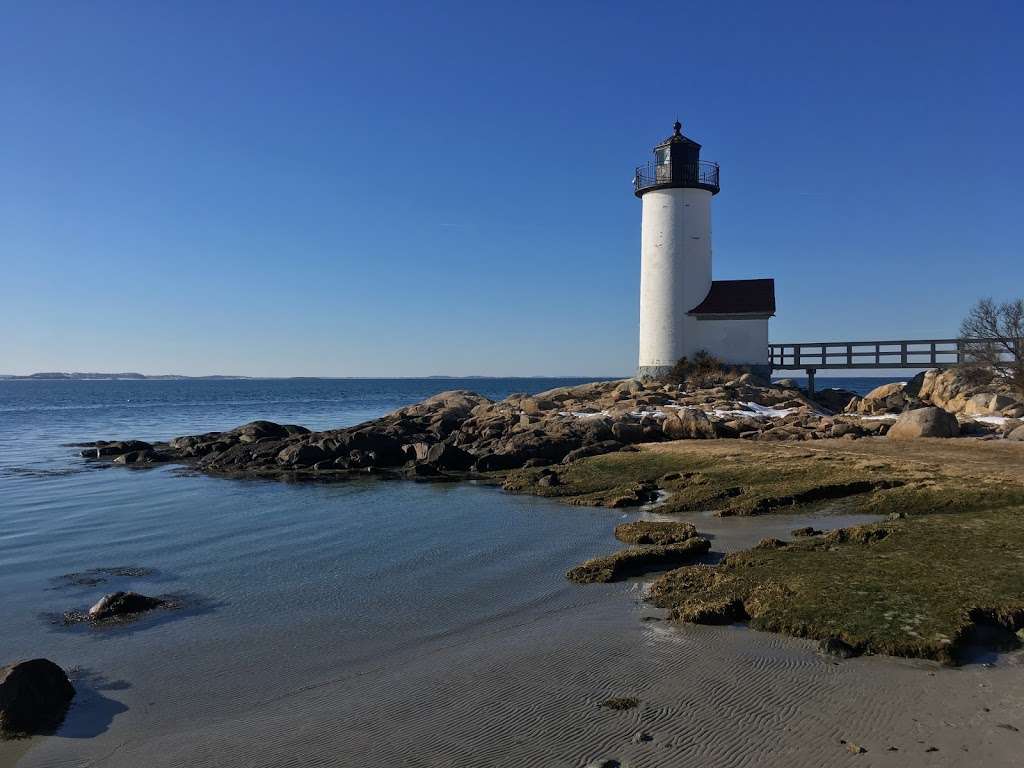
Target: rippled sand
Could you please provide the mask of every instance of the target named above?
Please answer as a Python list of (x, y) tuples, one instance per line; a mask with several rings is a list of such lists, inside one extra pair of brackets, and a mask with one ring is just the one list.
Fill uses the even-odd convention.
[[(818, 654), (810, 643), (735, 627), (679, 627), (660, 620), (660, 613), (641, 602), (643, 581), (624, 584), (560, 588), (519, 606), (512, 597), (483, 611), (490, 617), (375, 657), (371, 651), (358, 664), (332, 659), (330, 632), (343, 636), (347, 627), (316, 624), (294, 630), (315, 635), (319, 658), (309, 653), (309, 637), (293, 646), (303, 658), (273, 657), (256, 637), (224, 638), (181, 665), (163, 666), (154, 660), (155, 674), (135, 682), (88, 681), (70, 724), (87, 739), (67, 734), (34, 741), (18, 766), (381, 766), (583, 766), (596, 757), (614, 758), (629, 766), (1016, 765), (1024, 746), (1024, 654), (1010, 654), (954, 670), (923, 662), (881, 658), (835, 660)], [(809, 520), (828, 528), (856, 521), (848, 517), (777, 516), (742, 520), (692, 517), (717, 542), (716, 550), (734, 549)], [(636, 709), (618, 712), (599, 707), (602, 700), (633, 695), (641, 701)], [(14, 747), (0, 747), (0, 759), (11, 758)], [(109, 720), (101, 732), (91, 722)]]

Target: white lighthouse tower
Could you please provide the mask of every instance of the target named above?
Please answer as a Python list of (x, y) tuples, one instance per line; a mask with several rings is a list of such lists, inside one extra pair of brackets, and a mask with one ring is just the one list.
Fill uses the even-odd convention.
[(768, 363), (767, 319), (774, 313), (774, 286), (772, 280), (712, 281), (711, 200), (719, 191), (719, 164), (700, 160), (701, 145), (681, 134), (682, 125), (677, 121), (672, 135), (654, 148), (654, 162), (636, 169), (634, 194), (642, 200), (639, 364), (639, 376), (663, 376), (681, 357), (691, 358), (702, 350), (730, 363), (762, 367)]

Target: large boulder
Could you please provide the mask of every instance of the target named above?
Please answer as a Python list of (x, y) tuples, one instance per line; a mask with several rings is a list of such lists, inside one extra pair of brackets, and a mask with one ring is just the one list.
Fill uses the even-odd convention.
[(902, 440), (929, 437), (949, 438), (959, 435), (960, 431), (959, 423), (954, 415), (938, 407), (925, 407), (905, 412), (899, 416), (887, 433), (889, 439)]
[(424, 455), (423, 461), (440, 469), (460, 471), (468, 470), (476, 461), (475, 457), (458, 447), (445, 443), (437, 443), (429, 446)]
[(394, 415), (410, 418), (427, 416), (438, 418), (459, 420), (468, 417), (473, 409), (483, 405), (490, 405), (493, 401), (476, 393), (466, 390), (444, 391), (421, 402), (408, 406), (397, 411)]
[(378, 430), (370, 429), (361, 429), (356, 431), (346, 433), (338, 438), (339, 450), (348, 451), (357, 451), (367, 456), (372, 465), (384, 467), (389, 466), (396, 466), (402, 464), (406, 458), (401, 442), (397, 439)]
[(298, 443), (289, 446), (280, 451), (277, 456), (278, 463), (288, 466), (297, 467), (310, 467), (314, 464), (329, 457), (322, 447), (308, 443)]
[(558, 407), (554, 401), (529, 397), (523, 397), (518, 401), (518, 406), (525, 414), (534, 415), (544, 412), (554, 410)]
[(0, 668), (0, 732), (11, 735), (25, 733), (30, 734), (50, 731), (61, 723), (68, 706), (75, 694), (75, 690), (62, 669), (50, 660), (40, 658), (16, 663)]
[(645, 442), (647, 439), (644, 427), (638, 421), (624, 421), (614, 422), (611, 427), (611, 432), (614, 439), (624, 444), (631, 444)]
[(1015, 428), (1006, 435), (1007, 438), (1011, 440), (1024, 442), (1024, 425)]
[(261, 439), (270, 438), (280, 439), (289, 436), (289, 431), (285, 426), (272, 422), (264, 420), (257, 420), (238, 427), (231, 431), (241, 442), (255, 442)]
[(839, 388), (825, 388), (815, 392), (813, 399), (816, 404), (834, 413), (840, 413), (849, 406), (851, 402), (856, 400), (858, 396), (855, 392)]
[(904, 383), (894, 382), (877, 387), (854, 404), (857, 413), (868, 415), (891, 413), (899, 413), (905, 410), (916, 407), (920, 404), (916, 398), (909, 394)]
[(717, 435), (714, 424), (703, 411), (693, 408), (683, 408), (669, 414), (662, 424), (663, 433), (672, 440), (683, 439), (714, 439)]

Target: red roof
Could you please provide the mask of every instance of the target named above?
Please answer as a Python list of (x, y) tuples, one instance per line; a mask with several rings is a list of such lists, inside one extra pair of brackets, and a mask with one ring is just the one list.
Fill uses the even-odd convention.
[(752, 279), (748, 280), (713, 280), (710, 291), (701, 303), (689, 311), (689, 315), (747, 315), (770, 316), (776, 314), (774, 279)]

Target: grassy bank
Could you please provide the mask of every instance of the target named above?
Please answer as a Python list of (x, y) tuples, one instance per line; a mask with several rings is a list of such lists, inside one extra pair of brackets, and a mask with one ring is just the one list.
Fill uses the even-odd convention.
[(740, 441), (685, 441), (647, 446), (638, 452), (609, 454), (556, 468), (556, 478), (540, 483), (544, 470), (522, 470), (507, 477), (505, 488), (560, 498), (570, 503), (621, 506), (640, 503), (663, 491), (669, 494), (659, 513), (713, 509), (723, 516), (812, 510), (827, 505), (842, 504), (844, 511), (886, 514), (885, 522), (820, 536), (776, 542), (725, 557), (721, 564), (685, 566), (661, 576), (653, 585), (651, 598), (681, 620), (708, 623), (747, 621), (755, 628), (820, 639), (840, 639), (856, 652), (881, 653), (956, 661), (980, 629), (996, 629), (1005, 635), (1024, 627), (1024, 445), (963, 440), (937, 440), (898, 444), (882, 440), (816, 441), (813, 447)]

